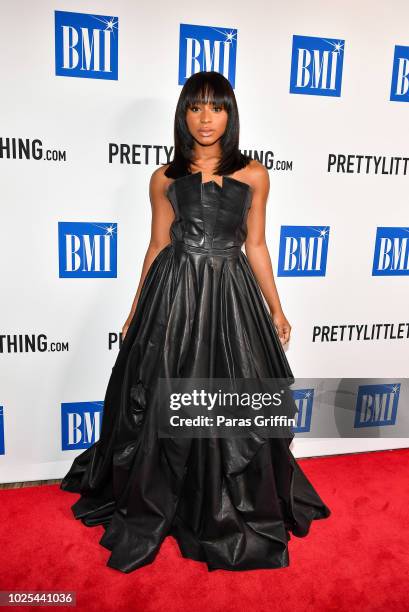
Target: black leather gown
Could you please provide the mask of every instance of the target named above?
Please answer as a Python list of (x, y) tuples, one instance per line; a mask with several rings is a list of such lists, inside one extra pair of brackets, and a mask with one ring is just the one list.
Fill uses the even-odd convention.
[(107, 386), (99, 440), (75, 458), (60, 486), (63, 490), (81, 494), (71, 508), (74, 516), (88, 526), (102, 525), (105, 529), (99, 543), (111, 551), (107, 563), (109, 567), (128, 573), (153, 562), (165, 537), (171, 535), (177, 540), (182, 556), (206, 563), (208, 570), (242, 570), (286, 567), (289, 563), (288, 544), (290, 532), (299, 537), (306, 536), (313, 520), (327, 518), (330, 512), (300, 468), (289, 448), (293, 434), (286, 438), (162, 438), (157, 434), (157, 412), (152, 407), (157, 398), (157, 377), (262, 377), (294, 379), (284, 351), (248, 260), (241, 248), (247, 236), (246, 221), (252, 194), (250, 185), (225, 175), (222, 186), (213, 181), (203, 183), (201, 171), (179, 177), (171, 183), (167, 193), (175, 212), (170, 243), (161, 250), (149, 268), (134, 315), (118, 354)]

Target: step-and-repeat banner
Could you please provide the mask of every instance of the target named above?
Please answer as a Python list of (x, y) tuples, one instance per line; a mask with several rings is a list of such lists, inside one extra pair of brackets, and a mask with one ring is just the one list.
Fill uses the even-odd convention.
[(402, 0), (375, 4), (368, 1), (331, 4), (321, 1), (281, 3), (276, 1), (230, 2), (207, 1), (206, 6), (185, 1), (144, 3), (129, 1), (83, 3), (71, 0), (2, 2), (0, 130), (1, 213), (0, 430), (0, 482), (62, 477), (75, 456), (98, 439), (105, 391), (121, 342), (120, 332), (131, 308), (150, 235), (151, 210), (147, 185), (153, 170), (173, 157), (173, 117), (181, 86), (190, 75), (200, 70), (218, 70), (230, 80), (237, 98), (241, 119), (240, 149), (264, 164), (271, 174), (266, 234), (282, 305), (293, 331), (286, 353), (295, 376), (346, 380), (350, 402), (351, 435), (334, 435), (335, 415), (327, 411), (328, 438), (314, 437), (316, 416), (313, 389), (298, 393), (300, 437), (293, 442), (293, 454), (300, 456), (408, 446), (408, 439), (400, 431), (401, 418), (408, 410), (408, 337), (409, 217), (408, 213), (409, 5)]

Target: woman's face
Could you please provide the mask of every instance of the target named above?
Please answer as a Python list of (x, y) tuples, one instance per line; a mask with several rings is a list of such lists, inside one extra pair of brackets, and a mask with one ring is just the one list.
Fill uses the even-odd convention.
[(200, 144), (204, 146), (214, 144), (223, 134), (226, 128), (228, 117), (227, 111), (221, 107), (210, 102), (205, 104), (198, 103), (187, 109), (186, 116), (186, 122), (189, 130), (194, 139)]

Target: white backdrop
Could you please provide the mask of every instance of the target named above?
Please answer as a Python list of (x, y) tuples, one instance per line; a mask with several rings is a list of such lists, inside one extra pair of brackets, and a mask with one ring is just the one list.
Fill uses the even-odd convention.
[[(330, 227), (326, 272), (322, 276), (276, 276), (278, 291), (293, 334), (286, 354), (296, 377), (402, 378), (408, 375), (408, 337), (373, 340), (313, 341), (313, 327), (408, 322), (408, 273), (372, 276), (376, 228), (408, 226), (406, 173), (382, 174), (374, 171), (345, 173), (327, 170), (329, 154), (385, 156), (388, 164), (391, 156), (407, 156), (407, 100), (390, 101), (395, 45), (408, 45), (409, 5), (402, 0), (381, 5), (367, 1), (332, 4), (322, 1), (284, 3), (264, 0), (241, 2), (209, 0), (205, 6), (186, 1), (145, 3), (129, 1), (83, 3), (70, 0), (62, 2), (17, 0), (12, 3), (2, 1), (1, 74), (0, 159), (2, 220), (1, 245), (1, 361), (0, 419), (4, 448), (0, 458), (0, 482), (62, 477), (80, 449), (66, 450), (62, 444), (62, 403), (101, 403), (119, 347), (118, 337), (134, 297), (150, 235), (149, 177), (158, 164), (170, 161), (175, 106), (182, 86), (178, 81), (179, 65), (187, 44), (180, 36), (180, 24), (227, 30), (237, 29), (234, 76), (241, 123), (240, 147), (266, 163), (271, 152), (274, 160), (291, 162), (289, 170), (270, 169), (271, 188), (268, 205), (267, 238), (275, 273), (278, 268), (281, 225)], [(55, 10), (118, 18), (114, 34), (118, 47), (118, 79), (56, 75), (55, 51), (61, 40), (55, 34)], [(59, 276), (58, 222), (117, 223), (117, 272), (113, 278)], [(341, 95), (337, 96), (289, 93), (293, 35), (344, 40)], [(293, 453), (300, 456), (408, 446), (408, 438), (391, 437), (352, 439), (295, 439)], [(12, 153), (17, 140), (41, 141), (43, 149), (65, 151), (65, 161), (22, 159)], [(118, 156), (109, 162), (109, 144), (135, 146), (137, 163), (121, 163)], [(13, 337), (33, 337), (36, 345), (45, 334), (47, 350), (23, 350)], [(49, 350), (52, 342), (68, 343), (68, 350)]]

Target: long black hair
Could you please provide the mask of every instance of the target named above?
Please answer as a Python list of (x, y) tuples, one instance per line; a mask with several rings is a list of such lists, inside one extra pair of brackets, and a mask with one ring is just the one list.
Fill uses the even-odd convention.
[(193, 154), (194, 140), (186, 124), (186, 115), (187, 109), (196, 104), (204, 104), (210, 102), (218, 106), (222, 106), (229, 114), (225, 131), (220, 140), (222, 155), (215, 173), (219, 175), (231, 174), (245, 166), (251, 161), (249, 157), (241, 153), (239, 149), (239, 115), (234, 91), (228, 79), (218, 72), (214, 71), (201, 71), (190, 76), (185, 82), (180, 94), (175, 113), (174, 128), (174, 158), (165, 172), (166, 176), (174, 179), (190, 173), (189, 167)]

